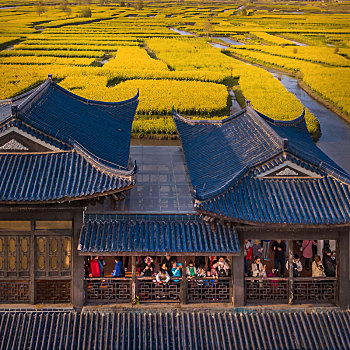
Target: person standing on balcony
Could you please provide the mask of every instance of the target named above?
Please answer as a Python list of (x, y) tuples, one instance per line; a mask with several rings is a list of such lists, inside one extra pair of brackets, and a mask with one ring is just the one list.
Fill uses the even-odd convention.
[(145, 263), (141, 272), (141, 276), (145, 277), (149, 277), (153, 276), (154, 271), (154, 267), (153, 258), (148, 256), (144, 259), (144, 263)]
[(98, 256), (96, 256), (91, 260), (90, 265), (90, 269), (92, 276), (93, 277), (97, 278), (99, 277), (103, 277), (103, 266)]
[[(298, 254), (294, 254), (293, 257), (292, 261), (293, 277), (300, 277), (300, 273), (302, 272), (302, 265)], [(289, 268), (289, 261), (287, 261), (286, 265), (287, 271)]]
[(229, 266), (227, 262), (226, 262), (224, 257), (220, 257), (219, 261), (213, 265), (213, 268), (217, 270), (217, 273), (219, 277), (225, 277), (229, 276)]
[(168, 274), (171, 275), (172, 261), (175, 260), (176, 262), (176, 258), (172, 257), (169, 255), (168, 255), (164, 257), (161, 262), (161, 266), (165, 264), (166, 265)]
[[(173, 261), (172, 266), (172, 276), (177, 277), (181, 277), (182, 275), (182, 267), (183, 267), (181, 263), (177, 263), (176, 261)], [(175, 280), (173, 281), (177, 282), (180, 280)]]
[(113, 277), (123, 277), (125, 276), (125, 272), (123, 268), (122, 259), (119, 257), (115, 257), (115, 266), (114, 270), (112, 274)]
[(332, 259), (332, 252), (329, 248), (325, 251), (323, 263), (324, 265), (324, 271), (326, 276), (329, 277), (335, 277), (336, 275), (336, 260), (334, 259)]
[(305, 269), (308, 270), (310, 269), (310, 260), (313, 256), (313, 245), (317, 246), (317, 243), (313, 240), (303, 240), (302, 244), (302, 248), (303, 256), (305, 259)]
[(254, 262), (251, 267), (252, 267), (252, 276), (255, 277), (266, 277), (266, 265), (262, 265), (261, 260), (262, 259), (258, 256), (256, 256)]
[(279, 269), (279, 264), (280, 266), (280, 270), (282, 278), (284, 276), (285, 264), (285, 258), (286, 246), (284, 242), (285, 241), (277, 240), (273, 242), (271, 249), (272, 249), (274, 253), (274, 257), (275, 269)]
[(253, 261), (253, 250), (251, 246), (251, 244), (249, 240), (245, 240), (244, 247), (244, 271), (246, 275), (248, 272), (248, 263)]
[(252, 245), (253, 255), (254, 257), (259, 256), (261, 259), (263, 256), (263, 251), (260, 240), (255, 240), (253, 246)]
[(195, 277), (196, 277), (196, 269), (194, 265), (192, 259), (189, 263), (189, 264), (186, 268), (186, 276), (191, 279)]
[(168, 283), (170, 281), (170, 277), (166, 270), (163, 270), (159, 272), (156, 276), (156, 281), (160, 284)]
[(326, 276), (324, 272), (324, 267), (322, 264), (322, 262), (319, 256), (316, 255), (312, 264), (312, 277), (324, 277)]

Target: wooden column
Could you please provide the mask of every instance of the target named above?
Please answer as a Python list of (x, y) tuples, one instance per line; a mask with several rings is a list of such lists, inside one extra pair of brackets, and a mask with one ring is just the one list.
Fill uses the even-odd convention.
[(235, 307), (244, 307), (245, 303), (244, 270), (244, 240), (239, 236), (239, 241), (241, 249), (241, 252), (239, 256), (232, 256), (232, 263), (233, 271), (232, 269), (233, 285), (233, 298)]
[(35, 239), (34, 228), (35, 230), (34, 224), (34, 220), (32, 220), (31, 222), (31, 226), (30, 247), (29, 257), (30, 265), (30, 272), (29, 293), (29, 300), (30, 304), (35, 304), (35, 296), (36, 292), (35, 279), (35, 268), (36, 264), (35, 257)]
[(293, 293), (294, 289), (293, 282), (294, 284), (293, 277), (293, 242), (294, 241), (290, 240), (288, 242), (288, 257), (287, 255), (288, 263), (288, 303), (291, 304), (293, 303)]
[(77, 248), (79, 244), (80, 231), (82, 227), (83, 223), (83, 210), (75, 211), (73, 222), (73, 230), (72, 259), (73, 268), (72, 275), (72, 285), (73, 283), (72, 297), (73, 305), (77, 311), (81, 311), (84, 305), (84, 279), (85, 275), (84, 270), (84, 257), (79, 255)]
[(338, 299), (338, 306), (343, 309), (348, 309), (349, 305), (349, 227), (345, 232), (345, 230), (339, 233), (339, 239), (337, 240), (336, 259), (337, 263)]
[(131, 295), (131, 299), (132, 303), (133, 301), (136, 297), (137, 293), (136, 292), (136, 258), (137, 258), (136, 256), (132, 256), (132, 278)]
[(187, 285), (186, 266), (186, 257), (181, 257), (181, 261), (180, 261), (183, 267), (182, 268), (182, 275), (180, 288), (181, 288), (180, 292), (181, 296), (181, 303), (183, 304), (187, 304)]

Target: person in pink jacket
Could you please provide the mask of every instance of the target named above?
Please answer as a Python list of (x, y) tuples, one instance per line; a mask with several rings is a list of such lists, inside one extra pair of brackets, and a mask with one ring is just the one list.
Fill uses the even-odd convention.
[(302, 245), (303, 256), (305, 259), (305, 269), (308, 270), (310, 269), (310, 258), (314, 257), (313, 256), (313, 251), (312, 246), (318, 244), (313, 240), (303, 240)]

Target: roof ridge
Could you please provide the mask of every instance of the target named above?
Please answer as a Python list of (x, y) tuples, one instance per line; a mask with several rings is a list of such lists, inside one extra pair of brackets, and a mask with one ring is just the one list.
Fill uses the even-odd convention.
[(34, 102), (36, 98), (38, 98), (42, 92), (47, 89), (47, 87), (51, 85), (52, 81), (49, 77), (48, 79), (44, 80), (46, 81), (40, 85), (40, 86), (33, 90), (31, 94), (29, 94), (28, 98), (21, 102), (17, 107), (17, 108), (19, 112), (24, 111), (25, 111), (26, 108), (30, 107), (30, 103)]
[(173, 105), (172, 109), (173, 117), (177, 118), (188, 124), (192, 125), (201, 124), (206, 125), (204, 124), (211, 125), (216, 125), (220, 126), (232, 120), (245, 113), (246, 111), (246, 107), (241, 110), (230, 116), (223, 119), (207, 120), (189, 119), (184, 117), (176, 112)]
[(87, 99), (72, 92), (66, 89), (54, 82), (52, 82), (52, 86), (54, 87), (61, 92), (62, 92), (84, 103), (89, 104), (101, 105), (108, 106), (125, 105), (133, 102), (137, 100), (139, 96), (139, 89), (137, 89), (137, 93), (132, 97), (129, 99), (121, 101), (113, 102), (109, 102), (94, 100)]
[[(98, 168), (102, 171), (114, 175), (117, 173), (119, 177), (120, 176), (131, 177), (135, 173), (137, 168), (135, 160), (133, 167), (129, 170), (127, 170), (121, 166), (108, 161), (98, 157), (93, 154), (87, 150), (75, 140), (72, 140), (72, 144), (73, 150), (84, 158), (88, 162), (93, 166)], [(102, 163), (101, 161), (110, 164), (110, 166)]]
[(256, 111), (248, 104), (246, 108), (247, 112), (247, 116), (248, 114), (254, 121), (257, 124), (269, 135), (274, 139), (275, 143), (283, 147), (284, 143), (283, 138), (275, 131), (268, 124), (263, 118), (259, 116), (258, 112)]
[(303, 110), (301, 114), (301, 115), (291, 120), (281, 120), (273, 119), (267, 116), (260, 112), (256, 111), (259, 116), (269, 122), (275, 125), (279, 125), (290, 126), (294, 125), (299, 124), (302, 122), (305, 122), (305, 109), (303, 106)]

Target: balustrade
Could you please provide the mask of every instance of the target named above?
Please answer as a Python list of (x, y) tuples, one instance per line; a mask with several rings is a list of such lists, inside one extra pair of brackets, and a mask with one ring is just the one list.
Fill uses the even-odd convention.
[(229, 277), (220, 277), (219, 279), (209, 278), (195, 278), (187, 280), (187, 299), (188, 303), (207, 303), (230, 302), (231, 300), (231, 285)]
[(293, 302), (296, 303), (329, 303), (334, 304), (336, 300), (335, 301), (336, 282), (336, 278), (309, 278), (301, 277), (299, 278), (294, 278), (293, 287), (294, 285)]
[(85, 294), (86, 302), (92, 304), (120, 303), (126, 303), (131, 302), (131, 279), (123, 278), (90, 278), (85, 280)]
[(254, 277), (245, 278), (245, 296), (247, 304), (260, 304), (283, 303), (288, 303), (288, 301), (294, 304), (310, 303), (325, 304), (335, 304), (336, 300), (336, 278), (322, 278), (300, 277), (291, 279), (274, 277), (270, 278)]
[(137, 279), (136, 284), (136, 292), (139, 298), (139, 302), (161, 302), (159, 301), (168, 302), (180, 302), (180, 289), (181, 283), (179, 278), (172, 278), (168, 283), (164, 283), (160, 284), (156, 282), (155, 278), (149, 277), (142, 277)]
[(246, 303), (253, 303), (257, 304), (264, 303), (288, 303), (288, 278), (277, 278), (279, 277), (267, 278), (265, 279), (261, 277), (253, 277), (249, 278), (245, 278), (245, 291)]

